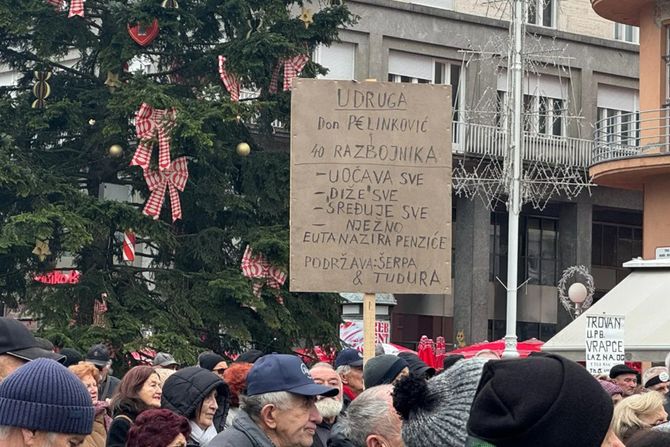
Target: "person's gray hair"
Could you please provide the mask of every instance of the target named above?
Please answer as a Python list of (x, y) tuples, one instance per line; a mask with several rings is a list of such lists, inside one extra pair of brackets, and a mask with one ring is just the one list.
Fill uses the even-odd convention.
[(260, 417), (261, 411), (264, 407), (271, 404), (280, 409), (285, 409), (290, 406), (293, 401), (293, 396), (291, 393), (284, 391), (272, 392), (251, 396), (247, 396), (243, 394), (239, 394), (240, 405), (240, 409), (246, 412), (254, 421), (258, 422)]
[(310, 371), (317, 368), (326, 368), (334, 371), (335, 369), (330, 363), (324, 362), (319, 362), (315, 364), (310, 368)]
[(365, 447), (368, 436), (372, 434), (383, 434), (388, 433), (389, 429), (393, 426), (393, 418), (391, 400), (392, 385), (380, 385), (365, 390), (350, 404), (346, 412), (346, 416), (338, 419), (339, 430), (355, 447)]
[(348, 365), (342, 365), (338, 367), (337, 366), (336, 372), (341, 376), (343, 376), (349, 374), (351, 371), (351, 367)]
[[(8, 439), (14, 429), (18, 430), (22, 429), (18, 427), (4, 426), (0, 426), (0, 441), (4, 441)], [(58, 435), (57, 433), (47, 433), (46, 440), (47, 444), (42, 447), (48, 447), (52, 446), (56, 439)]]

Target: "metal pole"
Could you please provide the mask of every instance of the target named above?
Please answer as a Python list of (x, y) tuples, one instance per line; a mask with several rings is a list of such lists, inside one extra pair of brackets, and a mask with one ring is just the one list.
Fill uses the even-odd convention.
[(521, 192), (522, 146), (523, 142), (522, 135), (523, 117), (522, 119), (523, 96), (522, 84), (523, 78), (523, 62), (522, 57), (525, 7), (525, 0), (514, 0), (514, 5), (512, 21), (512, 45), (510, 51), (510, 72), (512, 87), (512, 114), (510, 121), (510, 135), (508, 156), (512, 158), (508, 210), (508, 230), (507, 295), (505, 349), (503, 353), (503, 358), (514, 358), (518, 357), (516, 332), (518, 280), (519, 215), (521, 210)]

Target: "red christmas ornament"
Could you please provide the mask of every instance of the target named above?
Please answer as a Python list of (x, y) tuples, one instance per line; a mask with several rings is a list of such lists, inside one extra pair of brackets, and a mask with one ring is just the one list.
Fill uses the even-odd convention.
[(150, 44), (158, 35), (159, 31), (159, 24), (157, 19), (154, 19), (152, 23), (148, 26), (138, 23), (134, 25), (128, 24), (127, 26), (130, 37), (138, 44), (142, 46), (146, 46)]

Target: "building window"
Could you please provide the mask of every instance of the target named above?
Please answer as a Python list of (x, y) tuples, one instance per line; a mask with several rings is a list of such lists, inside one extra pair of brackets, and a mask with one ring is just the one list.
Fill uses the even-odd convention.
[(490, 265), (489, 270), (490, 276), (489, 281), (495, 281), (496, 276), (502, 280), (506, 282), (507, 268), (507, 252), (508, 230), (508, 218), (507, 213), (491, 212), (490, 239)]
[(527, 13), (527, 23), (547, 27), (555, 27), (556, 19), (556, 0), (528, 0)]
[(330, 46), (320, 45), (314, 50), (313, 60), (329, 70), (326, 75), (319, 75), (319, 79), (347, 80), (351, 80), (355, 79), (355, 62), (356, 44), (345, 42), (333, 42)]
[(598, 110), (598, 119), (596, 129), (596, 136), (598, 141), (605, 143), (624, 146), (637, 146), (639, 141), (639, 112), (632, 112), (621, 110), (599, 107)]
[(558, 220), (542, 217), (529, 217), (523, 219), (523, 227), (525, 236), (521, 241), (521, 261), (524, 268), (524, 280), (528, 280), (529, 284), (533, 284), (548, 285), (552, 286), (556, 285), (556, 280), (558, 232)]
[(457, 143), (461, 134), (460, 117), (461, 104), (464, 104), (465, 92), (463, 84), (464, 80), (461, 74), (461, 65), (459, 64), (426, 56), (395, 51), (390, 51), (389, 56), (388, 81), (401, 83), (436, 84), (447, 84), (452, 86), (452, 117), (454, 125), (453, 132), (453, 141)]
[[(557, 281), (558, 229), (558, 220), (553, 218), (521, 215), (520, 223), (519, 253), (520, 257), (519, 274), (519, 282), (526, 281), (530, 284), (556, 286)], [(498, 277), (505, 281), (507, 273), (507, 257), (508, 237), (507, 214), (494, 212), (491, 216), (491, 227), (490, 234), (491, 242), (490, 265), (490, 281)]]
[[(523, 96), (524, 130), (528, 133), (536, 135), (559, 137), (564, 137), (566, 134), (566, 126), (567, 104), (564, 99), (548, 97), (549, 96), (536, 96), (527, 94)], [(502, 112), (508, 110), (507, 103), (508, 98), (506, 92), (502, 91), (498, 91), (498, 99), (496, 119), (496, 124), (500, 127), (504, 127), (506, 123), (506, 116)]]
[(617, 40), (637, 44), (639, 43), (639, 28), (635, 26), (619, 23), (615, 23), (614, 34), (614, 38)]
[(623, 263), (627, 262), (634, 258), (642, 256), (642, 227), (608, 223), (593, 223), (592, 228), (592, 264), (596, 266), (622, 268)]

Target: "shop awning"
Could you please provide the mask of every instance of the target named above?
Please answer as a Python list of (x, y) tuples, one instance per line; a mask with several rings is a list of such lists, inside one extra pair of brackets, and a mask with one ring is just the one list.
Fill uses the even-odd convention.
[(542, 346), (542, 351), (555, 353), (577, 361), (583, 361), (585, 357), (585, 315), (625, 315), (624, 337), (626, 360), (631, 361), (664, 361), (666, 356), (670, 351), (670, 268), (643, 268), (634, 271), (582, 315), (567, 326)]

